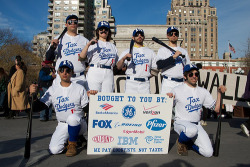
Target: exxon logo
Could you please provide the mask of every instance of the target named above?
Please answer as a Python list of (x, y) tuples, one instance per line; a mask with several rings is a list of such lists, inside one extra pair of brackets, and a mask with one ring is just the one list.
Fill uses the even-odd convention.
[(153, 119), (151, 119), (146, 122), (146, 127), (151, 130), (154, 131), (158, 131), (163, 130), (166, 126), (167, 125), (165, 121), (161, 119), (155, 118)]
[(92, 139), (94, 142), (99, 143), (110, 143), (115, 139), (111, 136), (105, 135), (96, 135), (98, 136), (94, 136)]

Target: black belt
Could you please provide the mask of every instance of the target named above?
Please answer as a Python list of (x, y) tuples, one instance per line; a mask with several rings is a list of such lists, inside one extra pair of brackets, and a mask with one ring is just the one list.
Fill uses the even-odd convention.
[[(143, 82), (149, 81), (150, 77), (146, 78), (148, 79), (144, 78), (133, 78), (133, 80)], [(129, 75), (128, 77), (127, 75), (127, 79), (130, 79)]]
[(79, 76), (84, 75), (84, 71), (82, 72), (73, 74), (72, 76), (73, 78)]
[(96, 67), (100, 68), (111, 69), (111, 66), (101, 65), (103, 64), (100, 65), (90, 64), (90, 67)]
[(181, 78), (171, 78), (164, 75), (163, 78), (167, 79), (178, 82), (183, 82), (183, 78), (179, 79)]
[(61, 123), (66, 123), (66, 121), (58, 121)]

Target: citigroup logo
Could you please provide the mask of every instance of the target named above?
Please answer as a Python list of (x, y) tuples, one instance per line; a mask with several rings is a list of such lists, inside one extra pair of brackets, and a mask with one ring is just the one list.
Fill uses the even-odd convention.
[(136, 114), (136, 110), (134, 106), (132, 105), (126, 105), (122, 110), (122, 114), (124, 118), (129, 119), (133, 118)]
[(151, 130), (154, 131), (160, 131), (164, 129), (165, 129), (166, 125), (167, 125), (165, 121), (161, 119), (157, 118), (153, 118), (155, 119), (151, 119), (146, 122), (146, 127)]

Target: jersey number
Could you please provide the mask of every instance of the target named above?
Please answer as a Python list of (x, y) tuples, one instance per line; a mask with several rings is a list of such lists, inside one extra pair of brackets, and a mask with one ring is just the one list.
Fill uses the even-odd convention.
[(146, 64), (146, 67), (145, 71), (148, 71), (148, 64)]

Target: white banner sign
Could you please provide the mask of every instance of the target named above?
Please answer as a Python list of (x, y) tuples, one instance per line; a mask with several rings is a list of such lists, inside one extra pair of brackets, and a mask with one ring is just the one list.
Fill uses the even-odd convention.
[[(200, 76), (198, 81), (198, 85), (205, 88), (206, 89), (211, 93), (214, 99), (217, 99), (217, 89), (220, 85), (224, 85), (227, 87), (227, 91), (223, 100), (224, 104), (229, 104), (246, 107), (250, 107), (250, 103), (245, 101), (242, 97), (244, 93), (247, 79), (247, 75), (228, 74), (230, 73), (219, 72), (207, 70), (200, 70)], [(150, 85), (151, 93), (154, 94), (159, 94), (159, 93), (161, 89), (161, 77), (160, 72), (157, 77), (152, 77), (150, 80)], [(124, 93), (125, 82), (126, 78), (124, 74), (124, 76), (120, 75), (121, 76), (115, 76), (115, 92), (119, 93), (120, 92)]]
[(173, 99), (165, 96), (153, 94), (147, 95), (140, 94), (140, 95), (117, 93), (99, 93), (96, 95), (91, 95), (90, 98), (89, 125), (88, 123), (88, 141), (87, 154), (167, 154), (168, 152), (171, 122)]

